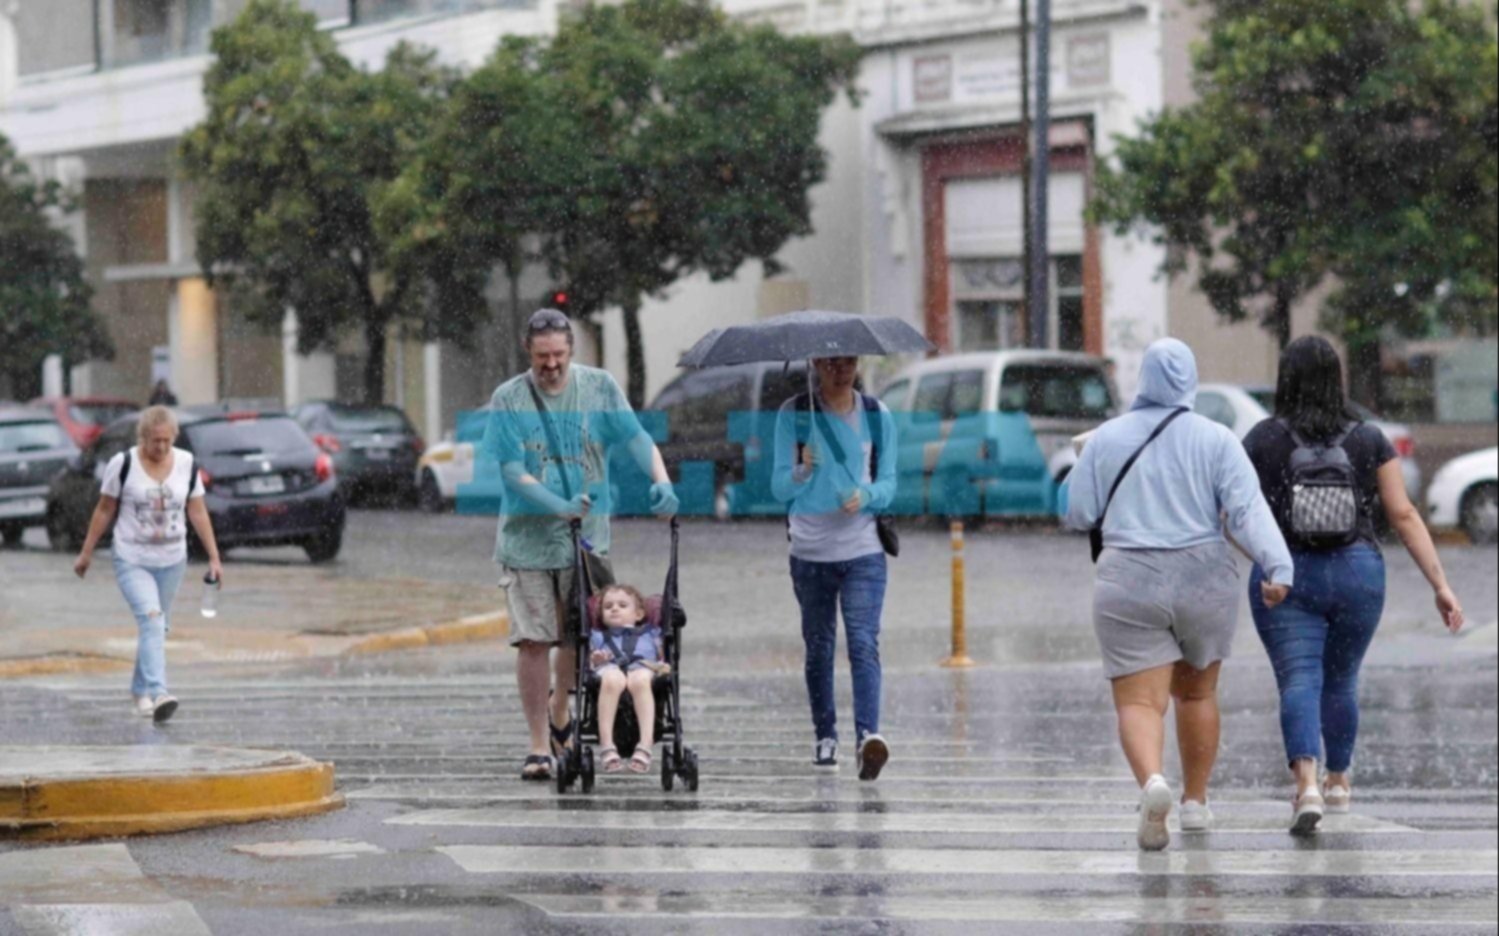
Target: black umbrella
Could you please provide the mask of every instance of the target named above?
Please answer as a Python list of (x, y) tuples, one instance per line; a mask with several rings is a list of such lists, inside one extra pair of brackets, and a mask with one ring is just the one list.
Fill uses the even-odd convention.
[(805, 311), (786, 314), (760, 322), (715, 330), (704, 337), (680, 359), (679, 367), (698, 368), (760, 362), (785, 362), (831, 357), (884, 356), (935, 351), (935, 346), (909, 324), (899, 319), (824, 311)]

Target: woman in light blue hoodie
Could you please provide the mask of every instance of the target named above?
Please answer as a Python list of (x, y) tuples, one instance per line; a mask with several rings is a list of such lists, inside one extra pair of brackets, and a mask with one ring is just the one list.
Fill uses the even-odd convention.
[(1196, 361), (1189, 347), (1176, 339), (1163, 339), (1147, 349), (1140, 376), (1138, 395), (1130, 412), (1103, 425), (1089, 440), (1068, 480), (1066, 523), (1080, 531), (1101, 527), (1104, 548), (1098, 566), (1093, 615), (1107, 675), (1112, 682), (1122, 747), (1142, 788), (1138, 839), (1141, 849), (1159, 850), (1170, 844), (1166, 821), (1175, 798), (1161, 774), (1165, 737), (1164, 720), (1171, 698), (1176, 700), (1178, 742), (1184, 771), (1182, 831), (1207, 831), (1212, 825), (1206, 792), (1220, 743), (1217, 683), (1221, 663), (1229, 654), (1238, 617), (1241, 573), (1229, 547), (1229, 535), (1266, 573), (1264, 600), (1271, 607), (1286, 598), (1295, 572), (1287, 545), (1261, 492), (1257, 475), (1237, 437), (1225, 427), (1192, 413), (1198, 385)]

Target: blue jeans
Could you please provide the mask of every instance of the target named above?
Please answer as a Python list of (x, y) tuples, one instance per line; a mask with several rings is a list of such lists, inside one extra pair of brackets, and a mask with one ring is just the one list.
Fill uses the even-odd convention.
[(154, 698), (167, 693), (165, 667), (165, 638), (170, 629), (169, 618), (171, 607), (184, 575), (187, 562), (161, 568), (142, 567), (116, 558), (114, 564), (117, 583), (138, 624), (137, 658), (132, 681), (133, 696)]
[(1280, 694), (1282, 732), (1288, 760), (1323, 759), (1328, 772), (1343, 773), (1350, 769), (1360, 720), (1357, 695), (1360, 667), (1382, 617), (1385, 595), (1385, 565), (1378, 548), (1360, 542), (1336, 551), (1294, 553), (1296, 583), (1287, 600), (1275, 609), (1266, 609), (1261, 596), (1262, 569), (1255, 567), (1250, 584), (1250, 602), (1255, 624), (1275, 671)]
[(846, 562), (818, 563), (791, 558), (791, 572), (795, 593), (801, 608), (803, 634), (806, 647), (805, 676), (817, 740), (837, 739), (834, 673), (837, 645), (837, 621), (840, 602), (848, 640), (848, 655), (852, 676), (857, 739), (879, 732), (881, 698), (880, 627), (888, 576), (886, 555), (877, 554)]

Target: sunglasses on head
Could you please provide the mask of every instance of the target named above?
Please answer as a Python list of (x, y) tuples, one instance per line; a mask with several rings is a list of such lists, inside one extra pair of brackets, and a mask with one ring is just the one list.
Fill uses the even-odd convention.
[(529, 331), (533, 333), (548, 331), (571, 331), (571, 322), (566, 316), (559, 312), (551, 311), (542, 311), (532, 316), (528, 324)]

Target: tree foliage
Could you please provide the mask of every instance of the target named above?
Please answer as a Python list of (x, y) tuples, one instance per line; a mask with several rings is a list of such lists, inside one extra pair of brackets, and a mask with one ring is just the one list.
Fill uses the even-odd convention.
[(631, 403), (642, 404), (646, 376), (638, 313), (644, 300), (694, 272), (725, 280), (753, 259), (775, 273), (775, 256), (791, 238), (811, 234), (809, 190), (826, 177), (827, 156), (817, 142), (821, 115), (841, 90), (852, 100), (860, 52), (850, 40), (784, 36), (771, 28), (739, 25), (701, 0), (627, 0), (623, 4), (590, 6), (562, 25), (551, 43), (510, 40), (458, 90), (426, 156), (400, 186), (409, 198), (389, 223), (410, 230), (409, 255), (424, 257), (439, 288), (475, 293), (485, 264), (518, 262), (527, 243), (583, 315), (617, 304), (625, 313)]
[(197, 254), (206, 276), (227, 284), (235, 308), (269, 331), (279, 327), (288, 308), (298, 313), (301, 352), (331, 349), (350, 329), (362, 332), (368, 354), (364, 375), (364, 398), (375, 403), (383, 398), (386, 335), (392, 323), (410, 322), (422, 338), (465, 337), (472, 323), (425, 302), (416, 278), (392, 260), (391, 241), (374, 221), (398, 176), (425, 143), (457, 76), (433, 63), (433, 54), (404, 44), (395, 47), (380, 72), (362, 72), (341, 55), (334, 42), (293, 0), (252, 0), (234, 23), (213, 33), (214, 62), (204, 80), (208, 117), (184, 138), (180, 153), (186, 172), (197, 184)]
[(85, 268), (69, 235), (54, 224), (55, 214), (74, 211), (76, 206), (56, 182), (37, 180), (4, 137), (0, 135), (0, 374), (9, 378), (14, 391), (23, 396), (37, 388), (42, 362), (53, 353), (72, 363), (113, 356), (113, 347), (103, 321), (90, 307), (92, 291), (85, 277)]
[(1389, 328), (1417, 336), (1437, 321), (1490, 332), (1495, 324), (1499, 214), (1496, 195), (1496, 80), (1499, 70), (1492, 6), (1437, 0), (1420, 5), (1392, 0), (1211, 0), (1205, 40), (1194, 52), (1195, 103), (1145, 120), (1134, 138), (1119, 138), (1114, 161), (1101, 162), (1092, 214), (1125, 232), (1142, 221), (1153, 227), (1155, 240), (1168, 248), (1165, 272), (1176, 275), (1197, 261), (1199, 285), (1219, 313), (1233, 321), (1253, 314), (1284, 343), (1289, 339), (1291, 305), (1330, 276), (1334, 285), (1324, 309), (1324, 324), (1354, 344), (1373, 342)]

